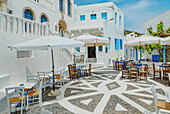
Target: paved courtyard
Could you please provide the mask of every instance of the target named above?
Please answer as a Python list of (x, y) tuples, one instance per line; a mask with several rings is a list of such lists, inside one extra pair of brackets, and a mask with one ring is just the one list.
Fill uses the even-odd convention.
[[(154, 84), (156, 88), (157, 94), (159, 100), (165, 100), (166, 98), (165, 93), (166, 91), (170, 91), (170, 88), (166, 87), (163, 85), (149, 78), (148, 77), (148, 81), (143, 80), (141, 81), (135, 81), (135, 79), (129, 80), (131, 79), (121, 78), (121, 73), (117, 71), (113, 71), (111, 67), (107, 68), (99, 68), (92, 71), (92, 78), (90, 79), (83, 79), (69, 82), (62, 87), (60, 89), (62, 93), (61, 96), (57, 97), (59, 99), (45, 102), (43, 103), (43, 107), (47, 110), (51, 111), (55, 114), (142, 114), (146, 109), (152, 111), (150, 112), (154, 112), (155, 110), (152, 93), (151, 94), (150, 88), (152, 84)], [(36, 113), (38, 114), (40, 109), (38, 108), (32, 108), (26, 113)]]

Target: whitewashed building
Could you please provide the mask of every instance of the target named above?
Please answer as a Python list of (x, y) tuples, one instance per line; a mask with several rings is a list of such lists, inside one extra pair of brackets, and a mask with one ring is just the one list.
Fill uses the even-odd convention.
[[(108, 2), (106, 3), (95, 4), (80, 6), (74, 5), (74, 21), (68, 29), (71, 34), (72, 37), (76, 37), (86, 33), (97, 36), (107, 38), (110, 40), (110, 44), (107, 46), (92, 47), (88, 47), (88, 57), (89, 61), (103, 62), (108, 65), (109, 64), (111, 64), (111, 60), (116, 60), (114, 59), (119, 58), (119, 60), (124, 58), (124, 49), (123, 45), (124, 39), (124, 15), (122, 11), (112, 2)], [(85, 54), (85, 48), (80, 48), (80, 53), (77, 54)]]
[[(96, 47), (96, 54), (97, 62), (104, 62), (108, 64), (113, 59), (119, 58), (123, 58), (123, 44), (124, 20), (124, 16), (122, 11), (116, 6), (111, 2), (106, 3), (89, 5), (85, 6), (80, 6), (74, 5), (74, 0), (0, 0), (0, 51), (0, 82), (3, 86), (0, 87), (0, 112), (6, 105), (5, 96), (5, 92), (4, 88), (8, 85), (12, 83), (18, 82), (22, 82), (26, 80), (26, 75), (28, 71), (35, 75), (37, 74), (37, 71), (51, 71), (51, 55), (50, 51), (11, 51), (8, 46), (43, 36), (50, 35), (59, 35), (63, 28), (65, 37), (75, 37), (84, 33), (89, 33), (95, 35), (100, 35), (110, 40), (110, 43), (108, 47)], [(68, 64), (73, 63), (73, 53), (72, 49), (54, 50), (55, 60), (55, 70), (66, 69)]]

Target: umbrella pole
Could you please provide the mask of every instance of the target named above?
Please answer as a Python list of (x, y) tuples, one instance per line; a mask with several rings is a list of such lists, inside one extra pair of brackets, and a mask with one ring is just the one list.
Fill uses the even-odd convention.
[(52, 61), (52, 65), (53, 77), (53, 91), (55, 91), (55, 85), (54, 72), (54, 59), (53, 54), (53, 50), (51, 50)]

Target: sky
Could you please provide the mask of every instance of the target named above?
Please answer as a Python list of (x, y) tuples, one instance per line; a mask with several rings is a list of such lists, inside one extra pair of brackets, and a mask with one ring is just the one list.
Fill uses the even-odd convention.
[(121, 9), (124, 13), (124, 18), (125, 30), (131, 30), (137, 32), (144, 33), (145, 22), (146, 20), (158, 15), (168, 10), (170, 10), (170, 0), (75, 0), (75, 4), (79, 5), (78, 6), (82, 5), (86, 5), (100, 3), (108, 2), (112, 2)]

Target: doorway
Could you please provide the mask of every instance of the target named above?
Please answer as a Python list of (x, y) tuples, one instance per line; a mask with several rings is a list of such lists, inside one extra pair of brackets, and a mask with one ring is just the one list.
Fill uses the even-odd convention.
[(95, 46), (93, 47), (88, 47), (88, 58), (96, 58), (96, 47)]

